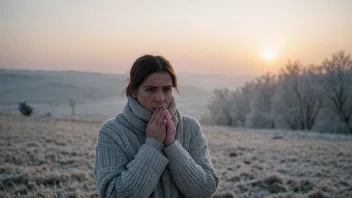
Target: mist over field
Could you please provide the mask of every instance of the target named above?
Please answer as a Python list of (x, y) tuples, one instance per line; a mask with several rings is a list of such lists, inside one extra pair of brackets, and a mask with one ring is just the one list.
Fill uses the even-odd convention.
[[(110, 74), (79, 72), (68, 71), (66, 72), (44, 71), (16, 70), (8, 70), (2, 69), (0, 72), (0, 111), (18, 113), (17, 107), (19, 102), (25, 101), (30, 105), (34, 107), (34, 111), (38, 114), (45, 114), (50, 112), (54, 116), (64, 116), (72, 114), (69, 104), (69, 99), (71, 98), (77, 101), (76, 115), (84, 117), (94, 117), (107, 118), (115, 116), (118, 112), (122, 111), (127, 99), (123, 92), (128, 83), (128, 75), (118, 74)], [(213, 89), (218, 88), (225, 88), (234, 89), (240, 86), (252, 77), (237, 77), (232, 78), (227, 76), (217, 75), (212, 76), (210, 75), (205, 76), (182, 73), (178, 75), (179, 85), (179, 95), (175, 90), (175, 96), (178, 107), (181, 113), (195, 117), (200, 119), (201, 115), (207, 112), (206, 106), (212, 94)]]

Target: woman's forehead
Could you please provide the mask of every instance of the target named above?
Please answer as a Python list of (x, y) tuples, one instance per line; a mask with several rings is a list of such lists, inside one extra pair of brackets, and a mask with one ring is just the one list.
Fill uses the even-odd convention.
[(171, 75), (166, 72), (157, 72), (159, 73), (154, 73), (150, 75), (146, 78), (142, 84), (142, 86), (172, 86), (172, 79)]

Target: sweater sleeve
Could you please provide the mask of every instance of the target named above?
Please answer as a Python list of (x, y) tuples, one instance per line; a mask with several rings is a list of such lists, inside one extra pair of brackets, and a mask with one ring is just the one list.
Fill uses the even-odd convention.
[(124, 150), (123, 141), (128, 141), (114, 137), (110, 134), (117, 134), (109, 127), (102, 127), (100, 130), (96, 147), (96, 151), (95, 168), (94, 173), (100, 197), (120, 197), (118, 198), (148, 197), (154, 191), (161, 175), (169, 161), (162, 153), (150, 145), (150, 140), (141, 146), (141, 147), (132, 159), (125, 154), (126, 150)]
[(169, 159), (169, 163), (168, 167), (176, 185), (185, 197), (200, 198), (212, 197), (216, 190), (219, 183), (219, 180), (212, 166), (208, 151), (208, 146), (207, 141), (203, 133), (199, 124), (195, 119), (191, 118), (191, 122), (187, 131), (190, 130), (193, 135), (192, 139), (191, 139), (189, 152), (186, 151), (177, 140), (172, 144), (168, 146), (163, 149), (166, 157)]

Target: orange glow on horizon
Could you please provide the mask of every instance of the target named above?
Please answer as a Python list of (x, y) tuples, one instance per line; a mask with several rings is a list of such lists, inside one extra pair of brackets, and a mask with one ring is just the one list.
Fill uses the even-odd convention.
[(0, 18), (0, 25), (2, 32), (0, 38), (0, 68), (13, 68), (63, 70), (67, 69), (108, 73), (120, 73), (128, 70), (136, 58), (144, 54), (160, 54), (171, 60), (180, 72), (186, 72), (210, 74), (217, 73), (236, 75), (257, 75), (266, 70), (277, 71), (288, 59), (299, 60), (304, 64), (318, 64), (333, 53), (339, 50), (344, 50), (352, 54), (352, 28), (350, 21), (352, 14), (348, 8), (352, 7), (352, 1), (337, 1), (327, 4), (321, 2), (311, 1), (307, 2), (293, 1), (283, 3), (271, 0), (265, 3), (246, 1), (227, 1), (219, 3), (205, 0), (201, 4), (185, 1), (173, 3), (157, 0), (153, 3), (141, 2), (111, 2), (107, 3), (89, 2), (82, 4), (75, 1), (71, 2), (56, 1), (28, 2), (6, 1), (3, 6), (4, 12)]

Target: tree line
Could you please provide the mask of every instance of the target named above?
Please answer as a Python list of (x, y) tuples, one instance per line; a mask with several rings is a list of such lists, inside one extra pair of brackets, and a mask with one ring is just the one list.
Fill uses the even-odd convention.
[(276, 129), (278, 128), (283, 129), (326, 132), (337, 133), (348, 133), (352, 134), (352, 61), (349, 54), (344, 51), (339, 51), (324, 60), (321, 64), (304, 66), (298, 61), (289, 61), (279, 70), (278, 74), (266, 73), (247, 83), (233, 91), (226, 89), (214, 89), (212, 98), (207, 106), (211, 114), (201, 120), (210, 124), (224, 125), (236, 127)]

